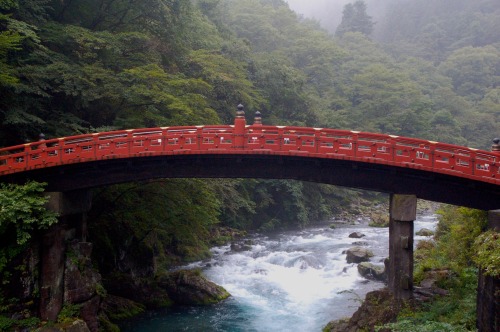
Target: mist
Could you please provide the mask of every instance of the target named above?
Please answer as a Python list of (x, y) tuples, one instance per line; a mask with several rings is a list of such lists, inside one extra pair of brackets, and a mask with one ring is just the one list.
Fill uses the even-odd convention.
[[(323, 28), (327, 30), (331, 33), (334, 33), (342, 18), (342, 12), (345, 5), (349, 3), (353, 3), (357, 0), (290, 0), (286, 0), (292, 10), (301, 15), (307, 18), (312, 18), (318, 20)], [(385, 14), (387, 6), (396, 0), (365, 0), (368, 15), (372, 16), (375, 23), (383, 18)], [(377, 24), (375, 24), (375, 30), (377, 30)]]

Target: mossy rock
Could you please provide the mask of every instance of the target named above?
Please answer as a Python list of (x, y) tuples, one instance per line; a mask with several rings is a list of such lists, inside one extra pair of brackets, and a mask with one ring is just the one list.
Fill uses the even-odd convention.
[(416, 232), (416, 235), (421, 236), (433, 236), (434, 234), (435, 233), (431, 230), (426, 228), (423, 228)]
[(389, 215), (386, 213), (381, 213), (373, 212), (375, 213), (371, 213), (370, 216), (371, 221), (369, 224), (369, 226), (374, 227), (388, 227), (389, 225)]
[(135, 316), (144, 312), (146, 308), (144, 305), (122, 297), (112, 295), (108, 295), (101, 304), (101, 308), (112, 321), (117, 321), (134, 317)]
[(169, 273), (158, 277), (158, 283), (161, 287), (165, 288), (170, 297), (176, 304), (189, 305), (204, 305), (217, 303), (229, 297), (230, 295), (224, 288), (208, 280), (202, 275), (200, 270), (181, 270), (175, 272)]

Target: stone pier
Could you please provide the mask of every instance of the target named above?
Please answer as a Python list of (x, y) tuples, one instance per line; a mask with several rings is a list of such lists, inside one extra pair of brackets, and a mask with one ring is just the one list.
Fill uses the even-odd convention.
[(42, 239), (41, 258), (40, 297), (39, 313), (42, 320), (55, 321), (64, 303), (64, 284), (65, 258), (66, 247), (68, 240), (77, 238), (85, 242), (87, 225), (86, 214), (91, 205), (91, 195), (90, 191), (64, 192), (53, 192), (47, 193), (49, 200), (46, 207), (58, 214), (59, 222), (48, 229)]
[(388, 281), (388, 286), (393, 295), (396, 300), (406, 300), (413, 297), (413, 245), (414, 221), (416, 218), (417, 197), (413, 195), (407, 195), (391, 194), (390, 199), (389, 248)]

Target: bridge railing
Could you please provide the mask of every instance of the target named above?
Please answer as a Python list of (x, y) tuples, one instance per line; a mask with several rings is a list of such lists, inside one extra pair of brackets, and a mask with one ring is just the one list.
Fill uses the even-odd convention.
[(381, 134), (332, 129), (285, 126), (251, 125), (245, 127), (243, 146), (235, 146), (237, 134), (233, 125), (211, 125), (209, 126), (188, 126), (135, 129), (81, 135), (35, 142), (0, 149), (0, 175), (53, 166), (97, 160), (175, 154), (242, 153), (264, 153), (287, 154), (336, 159), (350, 159), (364, 162), (386, 164), (395, 166), (415, 168), (466, 177), (472, 177), (482, 181), (499, 183), (500, 179), (499, 162), (500, 156), (494, 153), (464, 147), (418, 139)]

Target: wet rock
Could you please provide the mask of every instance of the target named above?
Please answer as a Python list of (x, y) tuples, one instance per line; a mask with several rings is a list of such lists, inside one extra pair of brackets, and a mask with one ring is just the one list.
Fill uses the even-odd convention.
[(435, 233), (431, 230), (426, 228), (423, 228), (416, 232), (416, 235), (421, 236), (433, 236), (434, 234)]
[(349, 237), (350, 238), (361, 238), (365, 236), (366, 235), (360, 232), (354, 232), (350, 234)]
[(361, 262), (357, 267), (359, 274), (364, 277), (368, 279), (378, 280), (380, 281), (384, 281), (388, 278), (387, 277), (384, 266), (378, 266), (368, 262)]
[(159, 277), (158, 281), (161, 286), (166, 289), (171, 299), (177, 304), (190, 305), (203, 305), (217, 303), (229, 297), (230, 295), (224, 288), (206, 279), (199, 270), (180, 270)]
[(233, 243), (230, 245), (230, 249), (235, 252), (251, 251), (251, 244), (243, 243)]
[(351, 248), (346, 251), (347, 257), (347, 263), (359, 263), (364, 262), (369, 260), (369, 258), (373, 256), (373, 252), (365, 248), (364, 248), (357, 246), (352, 248)]
[(369, 244), (368, 242), (364, 241), (357, 241), (352, 243), (354, 244), (352, 245), (361, 246), (368, 246)]
[(316, 258), (316, 257), (310, 255), (306, 255), (304, 256), (296, 257), (285, 263), (285, 267), (298, 267), (301, 269), (306, 269), (310, 267), (317, 269), (320, 269), (322, 266), (321, 261)]

